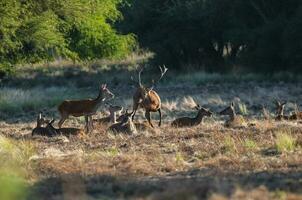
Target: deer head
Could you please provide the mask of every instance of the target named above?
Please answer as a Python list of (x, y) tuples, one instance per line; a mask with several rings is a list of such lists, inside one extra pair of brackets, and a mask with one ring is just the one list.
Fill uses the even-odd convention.
[(114, 94), (107, 88), (107, 84), (101, 84), (100, 89), (99, 96), (96, 98), (102, 100), (102, 101), (109, 100), (114, 98)]
[(160, 77), (155, 81), (156, 80), (152, 79), (152, 84), (151, 86), (146, 88), (142, 83), (141, 80), (141, 75), (144, 69), (144, 67), (140, 67), (142, 68), (138, 71), (138, 81), (135, 81), (133, 77), (134, 76), (131, 76), (131, 80), (137, 85), (141, 88), (145, 88), (149, 90), (153, 90), (156, 85), (162, 78), (165, 74), (167, 71), (169, 69), (164, 66), (163, 67), (159, 66), (160, 71), (161, 73), (160, 72)]
[(235, 115), (234, 102), (231, 102), (230, 106), (229, 106), (220, 112), (218, 113), (221, 115), (225, 115), (234, 116)]
[(211, 117), (213, 113), (209, 110), (203, 107), (201, 107), (198, 103), (195, 107), (196, 110), (198, 110), (198, 116), (204, 116)]
[(141, 68), (138, 73), (138, 81), (135, 81), (133, 77), (134, 76), (131, 76), (131, 80), (138, 86), (136, 95), (137, 101), (137, 103), (139, 103), (148, 97), (149, 93), (149, 91), (153, 90), (156, 85), (162, 78), (164, 76), (168, 69), (164, 66), (165, 67), (159, 67), (160, 71), (161, 72), (159, 77), (155, 82), (154, 78), (152, 81), (152, 85), (149, 87), (145, 87), (142, 83), (141, 79), (141, 75), (144, 69), (144, 67)]
[(281, 103), (280, 101), (276, 100), (275, 102), (277, 110), (276, 115), (279, 116), (283, 116), (284, 112), (285, 104), (288, 102), (285, 102)]
[(127, 108), (126, 111), (120, 116), (118, 116), (120, 117), (116, 120), (122, 124), (129, 122), (127, 121), (129, 120), (133, 120), (131, 118), (133, 114), (133, 112), (129, 113)]

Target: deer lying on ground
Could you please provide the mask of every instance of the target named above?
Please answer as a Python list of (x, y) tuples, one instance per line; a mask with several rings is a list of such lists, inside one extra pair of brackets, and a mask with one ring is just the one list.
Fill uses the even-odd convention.
[(277, 109), (275, 120), (279, 121), (282, 120), (301, 120), (302, 118), (302, 112), (297, 109), (296, 110), (294, 113), (288, 116), (286, 115), (284, 115), (284, 110), (286, 103), (286, 102), (281, 103), (278, 101), (276, 101), (276, 105)]
[(86, 127), (86, 132), (90, 132), (93, 127), (92, 116), (92, 115), (96, 114), (97, 109), (98, 109), (105, 100), (114, 98), (114, 94), (107, 88), (106, 84), (102, 84), (100, 88), (98, 96), (94, 99), (76, 100), (66, 100), (61, 103), (58, 107), (58, 108), (61, 118), (58, 124), (59, 128), (61, 128), (66, 119), (70, 116), (78, 117), (83, 116), (85, 116)]
[(108, 129), (109, 130), (116, 133), (123, 133), (132, 134), (136, 134), (137, 132), (136, 126), (134, 124), (132, 120), (133, 112), (129, 113), (128, 114), (128, 110), (125, 111), (127, 112), (120, 117), (120, 122), (118, 122), (110, 126)]
[[(37, 118), (37, 122), (36, 126), (32, 131), (32, 136), (38, 135), (45, 136), (49, 136), (49, 137), (53, 136), (57, 134), (56, 130), (53, 128), (52, 124), (54, 121), (55, 120), (50, 121), (43, 118), (42, 119), (42, 114), (40, 113)], [(44, 124), (48, 124), (45, 126), (44, 128)]]
[[(226, 127), (246, 127), (247, 125), (246, 121), (245, 120), (241, 115), (237, 115), (235, 111), (234, 105), (233, 101), (230, 105), (219, 113), (221, 115), (228, 115), (230, 117), (229, 120), (226, 121), (225, 124)], [(249, 124), (252, 126), (254, 126), (254, 124)]]
[(161, 100), (158, 94), (153, 90), (157, 82), (159, 82), (167, 71), (168, 70), (165, 66), (163, 67), (164, 68), (160, 67), (161, 74), (157, 81), (152, 80), (152, 84), (153, 83), (151, 87), (145, 87), (141, 82), (141, 74), (144, 69), (142, 67), (138, 74), (138, 82), (134, 81), (132, 76), (132, 80), (137, 84), (137, 88), (133, 96), (133, 111), (132, 120), (133, 120), (137, 110), (139, 107), (143, 107), (145, 110), (145, 116), (152, 128), (153, 127), (154, 127), (151, 121), (151, 116), (150, 112), (158, 112), (159, 114), (159, 122), (158, 126), (161, 126)]
[[(84, 131), (82, 129), (74, 128), (58, 128), (58, 129), (53, 126), (53, 124), (55, 120), (53, 119), (50, 121), (40, 117), (42, 116), (40, 115), (39, 114), (37, 121), (37, 127), (33, 129), (32, 134), (32, 136), (38, 135), (50, 137), (61, 135), (68, 136), (74, 135), (75, 136), (81, 136), (85, 135)], [(45, 128), (44, 126), (43, 128), (43, 124), (46, 124)]]
[(109, 116), (103, 118), (97, 119), (93, 119), (94, 124), (95, 122), (99, 124), (101, 124), (116, 123), (117, 121), (117, 116), (115, 115), (120, 114), (120, 113), (123, 109), (123, 107), (122, 106), (112, 105), (109, 104), (109, 112), (110, 112)]
[(193, 118), (187, 117), (182, 117), (174, 120), (171, 125), (174, 127), (187, 127), (196, 126), (200, 124), (205, 116), (209, 116), (208, 117), (212, 116), (213, 113), (207, 109), (201, 107), (197, 104), (195, 107), (196, 110), (198, 110), (197, 116)]
[(289, 118), (289, 117), (284, 115), (284, 110), (286, 102), (281, 103), (278, 101), (276, 101), (276, 108), (277, 108), (275, 120), (277, 121), (284, 120), (288, 120)]
[[(135, 126), (138, 131), (152, 131), (152, 132), (154, 131), (152, 127), (150, 126), (149, 122), (133, 122)], [(126, 110), (125, 112), (118, 117), (116, 121), (118, 122), (122, 122), (121, 121), (126, 117), (124, 116), (128, 114)]]

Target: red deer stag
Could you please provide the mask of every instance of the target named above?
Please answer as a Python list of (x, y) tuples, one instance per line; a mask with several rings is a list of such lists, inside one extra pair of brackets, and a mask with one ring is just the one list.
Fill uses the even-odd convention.
[(141, 82), (141, 74), (144, 69), (143, 66), (140, 70), (138, 74), (138, 82), (134, 81), (133, 77), (131, 77), (132, 81), (133, 81), (137, 84), (137, 88), (133, 96), (133, 112), (132, 119), (133, 121), (136, 112), (139, 107), (139, 106), (144, 108), (145, 110), (145, 116), (152, 128), (153, 127), (154, 127), (151, 121), (151, 117), (150, 112), (158, 112), (159, 114), (159, 122), (158, 126), (161, 126), (161, 100), (158, 94), (153, 90), (155, 86), (162, 78), (167, 71), (168, 69), (164, 66), (163, 68), (159, 67), (161, 74), (157, 81), (152, 80), (152, 86), (150, 87), (145, 87)]

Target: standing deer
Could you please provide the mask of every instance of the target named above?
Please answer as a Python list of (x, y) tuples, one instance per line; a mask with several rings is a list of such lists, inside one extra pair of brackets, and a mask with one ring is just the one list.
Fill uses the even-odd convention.
[[(230, 105), (219, 113), (221, 115), (227, 115), (231, 118), (225, 122), (225, 126), (228, 127), (246, 127), (248, 125), (245, 120), (241, 115), (237, 115), (235, 112), (234, 104), (233, 101)], [(251, 126), (254, 124), (250, 124)]]
[(161, 100), (158, 94), (153, 90), (155, 86), (162, 78), (167, 71), (168, 69), (164, 66), (163, 68), (159, 67), (161, 74), (157, 81), (152, 80), (152, 86), (150, 87), (145, 87), (141, 82), (141, 74), (144, 69), (142, 67), (138, 74), (138, 82), (134, 81), (132, 76), (131, 79), (137, 84), (137, 88), (133, 96), (133, 111), (132, 120), (133, 120), (137, 110), (140, 106), (144, 108), (145, 110), (145, 116), (152, 128), (153, 127), (154, 127), (151, 121), (151, 117), (150, 112), (158, 112), (159, 114), (159, 122), (158, 126), (161, 126)]
[(90, 132), (89, 128), (93, 128), (92, 115), (96, 114), (96, 111), (105, 100), (114, 98), (114, 94), (108, 89), (106, 84), (102, 84), (100, 88), (98, 96), (94, 99), (76, 100), (66, 100), (61, 103), (58, 107), (58, 108), (61, 118), (58, 124), (59, 128), (61, 128), (66, 119), (70, 116), (78, 117), (83, 116), (85, 116), (86, 128), (86, 132)]
[(116, 123), (111, 125), (108, 129), (109, 130), (113, 132), (119, 133), (136, 134), (137, 132), (136, 126), (135, 125), (132, 120), (133, 112), (129, 113), (128, 114), (128, 110), (126, 110), (126, 113), (122, 115), (119, 119), (120, 119), (120, 122)]
[(98, 119), (93, 119), (93, 123), (94, 122), (101, 124), (106, 124), (111, 122), (112, 123), (116, 123), (117, 121), (117, 116), (115, 116), (123, 110), (123, 107), (122, 106), (112, 105), (109, 104), (109, 112), (110, 112), (109, 116)]
[(208, 116), (208, 117), (212, 116), (213, 113), (207, 109), (206, 109), (202, 107), (197, 104), (195, 107), (196, 110), (198, 110), (197, 116), (193, 118), (187, 117), (182, 117), (174, 120), (171, 125), (174, 127), (184, 127), (195, 126), (199, 125), (202, 121), (204, 116)]

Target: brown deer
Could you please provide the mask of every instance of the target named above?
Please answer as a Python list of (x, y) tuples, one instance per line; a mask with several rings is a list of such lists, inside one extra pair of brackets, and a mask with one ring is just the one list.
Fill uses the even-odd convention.
[[(50, 121), (43, 118), (42, 119), (42, 114), (40, 113), (37, 118), (37, 123), (36, 127), (32, 130), (32, 136), (38, 135), (51, 137), (57, 135), (57, 131), (56, 130), (52, 125), (52, 124), (54, 121), (55, 120)], [(44, 127), (43, 126), (44, 124), (48, 124)]]
[[(58, 129), (53, 126), (53, 124), (55, 121), (53, 118), (50, 122), (50, 120), (46, 120), (40, 116), (42, 115), (40, 113), (37, 119), (37, 127), (33, 129), (32, 134), (32, 136), (37, 135), (52, 137), (54, 136), (61, 135), (69, 136), (74, 135), (81, 136), (85, 135), (84, 131), (82, 129), (74, 128), (58, 128)], [(46, 124), (46, 125), (44, 128), (43, 125)]]
[(284, 110), (286, 103), (286, 102), (281, 103), (278, 101), (276, 101), (276, 105), (277, 109), (275, 120), (277, 121), (284, 120), (301, 120), (302, 118), (302, 112), (297, 109), (299, 108), (296, 108), (295, 112), (292, 114), (288, 116), (286, 115), (284, 115)]
[(58, 107), (58, 108), (61, 118), (58, 124), (59, 128), (61, 128), (66, 119), (70, 116), (78, 117), (83, 116), (85, 116), (86, 128), (86, 132), (90, 132), (89, 128), (93, 128), (92, 115), (96, 114), (96, 111), (105, 100), (114, 98), (114, 94), (108, 89), (106, 84), (102, 84), (100, 88), (98, 96), (94, 99), (74, 100), (66, 100), (61, 103)]
[(123, 117), (120, 117), (120, 122), (118, 122), (110, 126), (108, 129), (109, 130), (115, 133), (123, 133), (132, 134), (136, 134), (137, 132), (136, 126), (134, 124), (132, 120), (133, 112), (129, 113), (128, 114), (128, 110), (126, 110), (126, 113), (121, 116)]
[[(233, 101), (229, 106), (220, 112), (218, 113), (221, 115), (228, 115), (230, 117), (229, 120), (226, 121), (225, 124), (226, 127), (243, 127), (247, 126), (247, 124), (245, 120), (241, 115), (237, 115), (235, 111), (234, 105)], [(252, 125), (254, 124), (249, 124)]]
[(197, 104), (195, 107), (195, 108), (198, 112), (195, 118), (187, 117), (182, 117), (174, 120), (171, 124), (174, 127), (190, 127), (199, 125), (202, 121), (205, 116), (209, 116), (208, 117), (212, 116), (213, 113), (207, 109), (206, 109), (202, 107)]
[[(150, 126), (149, 122), (133, 122), (137, 130), (142, 131), (154, 131), (152, 127)], [(127, 109), (125, 112), (118, 117), (116, 121), (119, 122), (121, 122), (125, 117), (125, 115), (129, 114), (127, 113)]]
[(300, 111), (295, 111), (294, 113), (289, 116), (289, 120), (302, 120), (302, 112)]
[(289, 118), (289, 117), (284, 115), (284, 110), (286, 102), (281, 103), (278, 101), (274, 102), (276, 103), (276, 108), (277, 108), (275, 120), (277, 121), (284, 120), (288, 120)]
[[(133, 96), (133, 111), (132, 120), (133, 120), (137, 110), (139, 106), (144, 108), (145, 110), (145, 116), (152, 128), (153, 127), (154, 127), (151, 121), (151, 116), (150, 112), (158, 112), (159, 114), (159, 122), (158, 126), (161, 126), (161, 100), (158, 94), (153, 90), (155, 86), (162, 78), (167, 71), (168, 69), (164, 66), (163, 68), (159, 67), (161, 74), (157, 81), (152, 80), (152, 84), (153, 83), (151, 87), (145, 87), (141, 82), (141, 74), (144, 69), (143, 66), (141, 69), (138, 74), (138, 82), (135, 81), (136, 85), (137, 83), (137, 88)], [(134, 81), (132, 76), (131, 79)]]
[(120, 113), (123, 109), (123, 107), (121, 106), (113, 105), (109, 104), (109, 112), (110, 112), (109, 116), (98, 119), (93, 119), (93, 122), (95, 122), (99, 124), (101, 124), (116, 123), (117, 121), (117, 117), (116, 115)]

